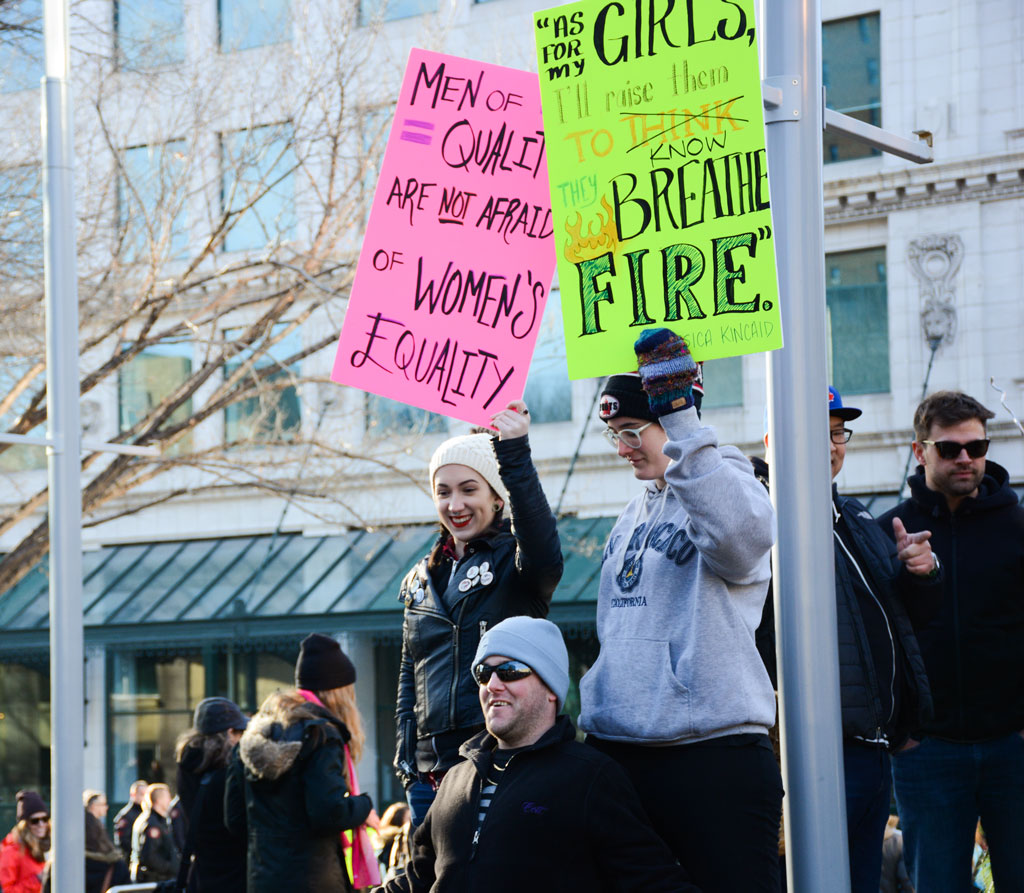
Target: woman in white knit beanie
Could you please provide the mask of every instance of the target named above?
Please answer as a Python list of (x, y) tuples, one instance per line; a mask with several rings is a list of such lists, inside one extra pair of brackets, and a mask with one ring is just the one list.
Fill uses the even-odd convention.
[(433, 549), (404, 577), (399, 596), (404, 604), (403, 642), (396, 711), (397, 733), (395, 768), (406, 789), (414, 827), (422, 820), (444, 773), (459, 760), (458, 746), (484, 727), (476, 686), (469, 670), (483, 632), (507, 617), (522, 615), (545, 617), (562, 571), (562, 558), (556, 524), (532, 462), (528, 440), (529, 414), (525, 403), (516, 400), (494, 416), (491, 423), (499, 435), (473, 434), (448, 439), (437, 448), (429, 464), (430, 489), (442, 528)]

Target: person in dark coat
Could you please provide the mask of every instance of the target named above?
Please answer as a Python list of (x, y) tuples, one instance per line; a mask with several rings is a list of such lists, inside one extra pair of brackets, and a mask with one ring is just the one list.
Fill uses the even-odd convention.
[(556, 524), (532, 462), (528, 437), (529, 413), (525, 403), (517, 400), (491, 419), (499, 437), (474, 433), (449, 439), (438, 447), (429, 464), (430, 488), (442, 530), (430, 554), (415, 565), (402, 582), (398, 598), (404, 603), (403, 638), (396, 708), (396, 773), (406, 790), (413, 828), (421, 821), (445, 772), (460, 760), (458, 750), (463, 741), (483, 728), (483, 719), (469, 668), (477, 644), (485, 631), (507, 617), (518, 615), (545, 617), (564, 566)]
[(134, 825), (132, 837), (131, 870), (132, 880), (138, 883), (160, 882), (177, 878), (179, 865), (179, 854), (175, 846), (168, 818), (172, 798), (168, 786), (164, 784), (148, 785), (141, 813)]
[[(908, 611), (926, 611), (940, 601), (942, 579), (939, 563), (930, 548), (928, 531), (908, 534), (897, 521), (900, 538), (897, 545), (887, 538), (866, 508), (858, 500), (841, 496), (833, 483), (833, 530), (847, 831), (852, 893), (876, 893), (881, 869), (883, 835), (889, 814), (892, 787), (889, 750), (896, 750), (908, 739), (909, 731), (930, 718), (932, 710), (928, 679)], [(841, 394), (829, 386), (830, 464), (833, 480), (843, 467), (848, 439), (853, 433), (845, 424), (861, 416), (861, 409), (843, 405)]]
[(357, 763), (365, 740), (354, 696), (355, 667), (333, 638), (313, 633), (303, 641), (296, 669), (296, 691), (272, 693), (253, 717), (229, 763), (224, 802), (226, 825), (233, 833), (247, 833), (248, 893), (317, 893), (352, 889), (345, 863), (341, 834), (364, 824), (373, 809), (368, 794), (349, 795), (353, 783), (347, 768), (346, 745), (353, 763)]
[[(246, 893), (246, 840), (244, 834), (233, 834), (226, 828), (223, 809), (227, 766), (232, 752), (249, 722), (235, 703), (226, 698), (214, 697), (205, 699), (196, 707), (193, 726), (178, 739), (176, 750), (177, 780), (181, 813), (185, 829), (183, 844), (191, 837), (192, 848), (187, 890), (191, 893)], [(200, 791), (202, 799), (196, 812)]]
[(146, 780), (139, 779), (132, 783), (129, 790), (129, 802), (115, 815), (114, 824), (116, 841), (123, 853), (130, 854), (132, 847), (132, 833), (135, 822), (141, 813), (148, 784)]
[(576, 739), (575, 728), (567, 716), (558, 715), (569, 687), (568, 656), (560, 630), (548, 620), (513, 616), (485, 633), (474, 660), (474, 674), (487, 728), (462, 745), (463, 761), (447, 774), (424, 822), (413, 835), (413, 855), (405, 874), (388, 881), (385, 893), (427, 893), (436, 889), (452, 893), (563, 893), (567, 891), (634, 891), (646, 893), (698, 893), (651, 825), (627, 776), (614, 760)]
[(108, 802), (105, 794), (99, 791), (88, 790), (83, 793), (83, 800), (85, 811), (85, 851), (86, 893), (104, 893), (109, 887), (130, 883), (130, 873), (123, 853), (113, 842), (108, 835), (103, 821), (108, 811)]
[(938, 391), (925, 398), (915, 411), (913, 452), (920, 465), (908, 481), (911, 496), (879, 519), (884, 532), (892, 535), (892, 519), (899, 519), (908, 531), (930, 530), (932, 547), (944, 565), (945, 581), (936, 610), (929, 617), (912, 617), (934, 698), (934, 717), (915, 728), (906, 746), (892, 757), (894, 785), (903, 831), (907, 867), (916, 888), (924, 893), (969, 889), (974, 829), (979, 817), (989, 837), (995, 886), (1002, 893), (1024, 890), (1024, 652), (1024, 510), (1010, 484), (1009, 471), (987, 457), (990, 444), (985, 425), (995, 414), (972, 396), (956, 391)]

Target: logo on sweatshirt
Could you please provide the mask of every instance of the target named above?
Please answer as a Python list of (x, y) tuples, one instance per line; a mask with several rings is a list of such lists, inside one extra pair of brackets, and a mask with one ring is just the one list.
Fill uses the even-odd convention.
[(522, 810), (524, 814), (543, 815), (549, 810), (548, 806), (541, 805), (531, 801), (527, 801), (522, 803)]
[(663, 522), (655, 525), (651, 530), (650, 537), (646, 536), (648, 524), (644, 521), (632, 531), (625, 548), (625, 554), (621, 559), (615, 556), (624, 538), (621, 534), (610, 538), (604, 553), (604, 560), (622, 564), (616, 575), (616, 583), (623, 593), (632, 591), (639, 585), (644, 569), (644, 557), (652, 551), (659, 554), (681, 567), (695, 555), (696, 548), (683, 527), (671, 522)]

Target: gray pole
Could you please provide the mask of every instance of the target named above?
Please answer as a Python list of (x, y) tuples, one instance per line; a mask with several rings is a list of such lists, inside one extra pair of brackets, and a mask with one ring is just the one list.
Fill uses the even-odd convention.
[(778, 541), (773, 554), (786, 823), (788, 889), (797, 893), (846, 893), (850, 890), (842, 767), (842, 753), (828, 448), (826, 328), (824, 289), (821, 34), (820, 0), (767, 0), (763, 24), (766, 81), (782, 89), (785, 99), (767, 126), (767, 147), (785, 348), (772, 353), (769, 362), (769, 431), (772, 495), (779, 517)]
[(73, 126), (69, 86), (69, 36), (67, 0), (46, 0), (44, 7), (45, 75), (43, 82), (42, 135), (46, 153), (44, 169), (44, 218), (48, 434), (53, 444), (48, 448), (50, 573), (51, 765), (54, 858), (51, 889), (58, 892), (84, 890), (84, 831), (82, 795), (84, 779), (84, 662), (83, 647), (78, 317), (73, 179)]

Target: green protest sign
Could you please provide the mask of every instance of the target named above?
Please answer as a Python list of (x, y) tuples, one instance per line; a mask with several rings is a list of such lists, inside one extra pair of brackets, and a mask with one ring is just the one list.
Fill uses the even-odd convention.
[(760, 79), (752, 0), (585, 0), (534, 14), (555, 237), (570, 378), (592, 377), (636, 368), (632, 343), (644, 327), (666, 326), (684, 337), (699, 361), (781, 348), (782, 342), (768, 184)]

